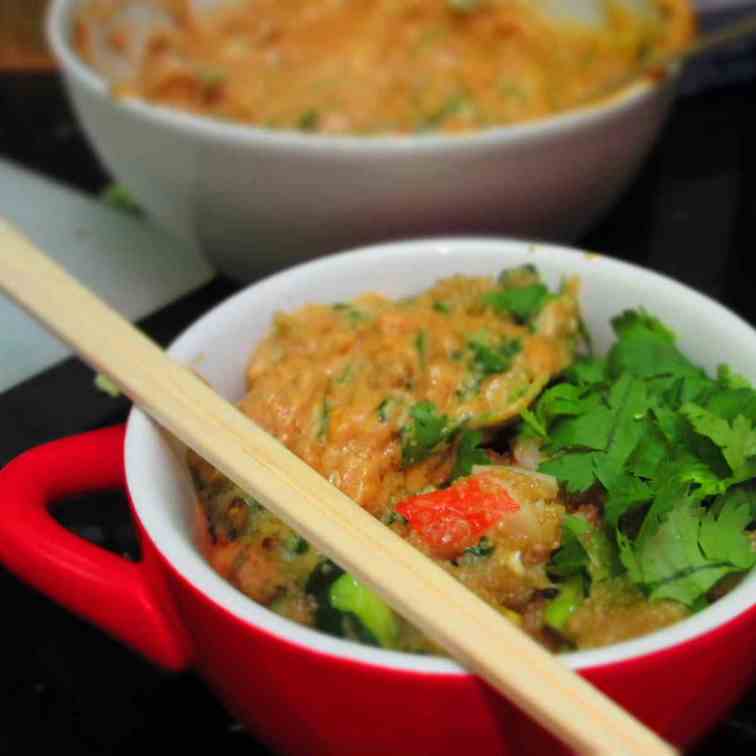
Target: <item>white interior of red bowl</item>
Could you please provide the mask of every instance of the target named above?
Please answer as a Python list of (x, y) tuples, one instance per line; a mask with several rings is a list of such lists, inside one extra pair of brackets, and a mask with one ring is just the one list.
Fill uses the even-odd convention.
[[(192, 132), (200, 139), (219, 140), (232, 144), (261, 140), (288, 146), (292, 149), (327, 149), (385, 152), (466, 150), (489, 143), (510, 142), (514, 145), (551, 137), (562, 132), (585, 127), (594, 122), (615, 117), (636, 106), (663, 86), (665, 80), (645, 78), (627, 87), (615, 96), (599, 104), (588, 105), (556, 115), (523, 123), (491, 128), (452, 136), (441, 134), (370, 136), (328, 135), (267, 129), (198, 116), (132, 99), (118, 101), (121, 107), (130, 108), (149, 122), (169, 127), (181, 132)], [(104, 97), (110, 97), (108, 84), (78, 57), (71, 44), (72, 18), (82, 0), (53, 0), (47, 18), (47, 37), (57, 60), (67, 74), (75, 79), (77, 84)]]
[[(658, 316), (677, 332), (681, 348), (695, 361), (712, 372), (722, 362), (756, 382), (756, 330), (716, 302), (668, 278), (610, 258), (556, 246), (512, 240), (447, 238), (392, 243), (327, 257), (290, 269), (245, 289), (197, 321), (170, 347), (171, 356), (196, 370), (224, 396), (233, 402), (243, 396), (245, 365), (255, 344), (268, 328), (275, 310), (290, 310), (308, 302), (338, 302), (372, 289), (393, 297), (413, 294), (431, 285), (436, 279), (457, 273), (494, 275), (504, 268), (530, 263), (535, 264), (552, 287), (566, 276), (576, 275), (581, 278), (583, 311), (597, 351), (604, 351), (613, 339), (609, 319), (626, 308), (642, 307)], [(324, 635), (284, 619), (249, 600), (209, 568), (193, 541), (192, 526), (193, 492), (184, 464), (155, 424), (136, 409), (129, 418), (125, 453), (128, 484), (139, 518), (165, 558), (200, 591), (238, 617), (294, 642), (326, 653), (394, 668), (438, 673), (461, 672), (460, 666), (446, 659), (405, 654), (376, 649)], [(751, 574), (739, 587), (711, 607), (671, 628), (628, 642), (601, 649), (565, 654), (564, 661), (573, 668), (586, 668), (650, 653), (705, 633), (756, 603), (756, 574)]]

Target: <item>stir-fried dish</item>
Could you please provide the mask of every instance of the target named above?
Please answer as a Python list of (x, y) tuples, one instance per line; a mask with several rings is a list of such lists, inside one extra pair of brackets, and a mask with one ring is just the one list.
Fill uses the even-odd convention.
[(568, 109), (591, 98), (649, 57), (681, 48), (695, 33), (690, 0), (654, 0), (654, 13), (640, 17), (619, 2), (607, 1), (607, 25), (596, 28), (546, 17), (530, 0), (218, 0), (209, 3), (189, 0), (89, 0), (76, 20), (75, 46), (84, 60), (116, 82), (114, 92), (201, 114), (269, 128), (356, 134), (412, 133), (433, 131), (458, 132), (524, 121)]
[[(395, 301), (376, 294), (276, 315), (272, 329), (249, 360), (248, 391), (239, 408), (362, 506), (546, 647), (556, 651), (601, 646), (656, 630), (696, 612), (732, 587), (756, 562), (756, 491), (756, 390), (724, 366), (711, 378), (679, 352), (673, 334), (649, 313), (629, 310), (613, 319), (616, 341), (606, 356), (592, 356), (579, 313), (577, 280), (569, 280), (551, 292), (532, 267), (505, 270), (497, 279), (455, 276), (414, 297)], [(189, 455), (199, 501), (198, 518), (202, 549), (215, 569), (251, 598), (290, 619), (333, 634), (402, 651), (436, 653), (438, 649), (376, 596), (200, 458)]]

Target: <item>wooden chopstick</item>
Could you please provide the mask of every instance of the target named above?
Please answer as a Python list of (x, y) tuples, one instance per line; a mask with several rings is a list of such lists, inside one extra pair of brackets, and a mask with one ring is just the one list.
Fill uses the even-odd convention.
[(394, 609), (445, 648), (460, 664), (484, 679), (543, 726), (578, 752), (616, 756), (676, 753), (672, 748), (445, 572), (379, 522), (205, 384), (64, 271), (0, 217), (0, 288), (76, 351), (90, 365), (109, 376), (136, 405), (252, 495), (317, 547), (380, 594)]

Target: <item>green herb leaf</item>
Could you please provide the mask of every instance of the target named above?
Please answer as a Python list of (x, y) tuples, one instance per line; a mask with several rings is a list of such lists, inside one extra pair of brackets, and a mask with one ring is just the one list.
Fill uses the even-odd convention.
[(549, 573), (563, 577), (567, 577), (579, 573), (584, 573), (593, 581), (607, 580), (621, 572), (621, 565), (616, 546), (603, 529), (594, 526), (581, 516), (567, 515), (563, 521), (562, 545), (552, 557), (548, 569)]
[(455, 430), (451, 427), (448, 416), (439, 412), (435, 404), (430, 401), (422, 401), (412, 406), (409, 412), (410, 420), (401, 428), (402, 461), (404, 466), (409, 466), (425, 459), (452, 436)]
[(565, 485), (568, 492), (572, 494), (581, 493), (586, 491), (595, 483), (594, 461), (596, 453), (572, 452), (574, 453), (564, 453), (551, 458), (539, 465), (539, 471), (546, 474), (552, 475)]
[(465, 549), (463, 553), (474, 557), (483, 558), (489, 557), (495, 550), (495, 544), (487, 537), (484, 535), (476, 545)]
[(319, 129), (320, 121), (320, 116), (317, 110), (313, 109), (310, 109), (303, 112), (298, 121), (297, 126), (300, 130), (307, 131), (316, 131)]
[(609, 374), (615, 378), (626, 372), (639, 377), (648, 377), (663, 376), (674, 379), (688, 375), (703, 376), (703, 372), (689, 361), (676, 347), (674, 334), (655, 318), (642, 311), (627, 311), (611, 321), (619, 340), (611, 348), (608, 357)]
[(742, 415), (737, 415), (731, 423), (719, 416), (693, 403), (687, 403), (680, 408), (681, 414), (689, 420), (696, 432), (711, 439), (720, 449), (731, 470), (735, 471), (742, 467), (748, 459), (756, 454), (756, 432), (751, 421)]
[(491, 345), (486, 334), (480, 334), (469, 340), (467, 345), (472, 354), (471, 368), (476, 374), (485, 375), (505, 372), (511, 368), (514, 357), (522, 350), (521, 340), (517, 339), (503, 341), (496, 345)]
[(451, 476), (450, 481), (454, 481), (458, 478), (470, 475), (475, 466), (491, 465), (491, 460), (485, 450), (480, 447), (484, 440), (483, 432), (477, 430), (467, 430), (462, 433), (457, 451), (457, 455)]
[(499, 313), (513, 316), (518, 322), (525, 323), (529, 321), (538, 314), (551, 296), (547, 287), (539, 283), (526, 286), (492, 291), (483, 295), (483, 301)]

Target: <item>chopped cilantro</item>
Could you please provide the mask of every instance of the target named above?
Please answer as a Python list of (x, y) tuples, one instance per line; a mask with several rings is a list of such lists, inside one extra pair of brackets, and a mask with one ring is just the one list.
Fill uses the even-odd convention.
[(98, 389), (114, 398), (121, 396), (121, 391), (119, 388), (106, 374), (98, 372), (95, 376), (94, 384)]
[(345, 384), (350, 383), (352, 379), (354, 374), (354, 369), (352, 363), (348, 363), (344, 368), (341, 373), (336, 376), (334, 380), (336, 384)]
[(526, 323), (539, 313), (551, 295), (545, 285), (538, 283), (521, 287), (490, 291), (483, 295), (483, 301), (494, 308), (498, 313), (512, 315), (518, 322)]
[(503, 373), (510, 369), (516, 355), (521, 351), (522, 347), (519, 339), (504, 340), (497, 344), (492, 343), (490, 335), (486, 331), (482, 331), (467, 340), (467, 350), (470, 356), (467, 372), (462, 383), (456, 392), (457, 396), (461, 401), (465, 401), (478, 394), (484, 379), (489, 375)]
[(472, 355), (471, 368), (474, 372), (483, 376), (507, 371), (511, 366), (514, 358), (523, 348), (519, 339), (505, 340), (496, 345), (491, 345), (486, 334), (480, 334), (471, 338), (467, 345)]
[(497, 282), (503, 288), (521, 287), (541, 282), (539, 273), (535, 265), (528, 263), (522, 265), (502, 270), (497, 278)]
[(469, 98), (466, 94), (460, 92), (452, 95), (435, 110), (425, 116), (422, 120), (418, 130), (423, 131), (432, 130), (441, 127), (448, 120), (465, 112), (474, 110), (473, 105)]
[(391, 397), (387, 397), (382, 400), (377, 409), (377, 412), (380, 422), (387, 423), (398, 403), (397, 400)]
[(313, 109), (309, 109), (302, 113), (298, 121), (297, 126), (300, 130), (307, 131), (317, 131), (320, 124), (320, 116), (317, 110)]
[(421, 370), (425, 370), (427, 365), (428, 345), (428, 333), (423, 329), (417, 333), (414, 342), (415, 348), (418, 354), (418, 358)]
[(109, 185), (103, 192), (101, 196), (104, 203), (112, 208), (120, 210), (139, 216), (143, 215), (143, 209), (124, 186), (120, 184), (115, 183)]
[(694, 610), (706, 605), (708, 593), (724, 576), (745, 571), (756, 563), (756, 552), (747, 531), (756, 520), (756, 491), (743, 485), (756, 475), (756, 392), (745, 379), (722, 367), (714, 380), (679, 351), (673, 331), (644, 311), (627, 311), (612, 321), (617, 339), (605, 360), (579, 360), (563, 377), (564, 381), (545, 391), (531, 409), (523, 413), (520, 434), (539, 437), (546, 458), (538, 470), (555, 476), (572, 495), (594, 489), (603, 493), (605, 530), (593, 532), (592, 526), (571, 515), (565, 519), (562, 545), (550, 561), (549, 572), (560, 579), (579, 574), (591, 581), (604, 580), (622, 570), (650, 599), (673, 599)]
[(447, 4), (450, 9), (456, 12), (465, 13), (469, 13), (478, 9), (482, 5), (482, 0), (447, 0)]
[(651, 599), (674, 599), (690, 607), (698, 607), (708, 591), (724, 576), (749, 569), (756, 564), (756, 555), (744, 528), (752, 521), (752, 496), (735, 492), (721, 499), (711, 508), (685, 502), (669, 511), (653, 531), (643, 534), (635, 543), (625, 542), (623, 546), (623, 560), (630, 559), (640, 581), (647, 587)]
[(352, 303), (336, 303), (331, 307), (336, 311), (342, 312), (349, 321), (351, 325), (356, 326), (360, 323), (370, 318), (369, 314), (357, 308)]
[(440, 414), (435, 404), (429, 401), (422, 401), (413, 405), (409, 412), (410, 420), (401, 427), (402, 462), (405, 467), (421, 461), (430, 456), (440, 446), (451, 438), (454, 432), (449, 420), (448, 416)]
[(477, 544), (464, 550), (464, 554), (480, 558), (485, 558), (490, 556), (495, 550), (495, 545), (488, 537), (483, 536)]
[(309, 545), (307, 541), (296, 533), (292, 533), (286, 540), (284, 544), (286, 555), (289, 559), (307, 553), (309, 549)]
[(331, 402), (327, 398), (322, 401), (320, 409), (318, 421), (317, 438), (321, 440), (327, 438), (330, 427)]
[(734, 473), (743, 467), (747, 459), (756, 455), (756, 433), (750, 420), (739, 414), (730, 422), (720, 416), (693, 403), (687, 403), (680, 408), (681, 414), (688, 419), (696, 432), (710, 439), (720, 448), (727, 463)]
[(620, 573), (621, 567), (616, 549), (610, 538), (603, 528), (594, 526), (581, 516), (567, 515), (563, 522), (563, 534), (562, 545), (553, 556), (549, 564), (549, 573), (565, 577), (585, 572), (593, 581), (606, 580)]
[(466, 430), (461, 435), (454, 467), (450, 479), (452, 481), (471, 474), (474, 467), (477, 466), (490, 465), (491, 461), (487, 453), (480, 446), (483, 442), (484, 438), (482, 432), (478, 430)]

